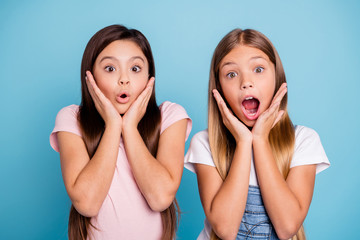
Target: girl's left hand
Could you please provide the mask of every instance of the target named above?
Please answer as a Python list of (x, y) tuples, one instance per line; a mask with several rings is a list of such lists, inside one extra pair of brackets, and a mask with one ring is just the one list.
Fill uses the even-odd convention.
[(280, 104), (283, 98), (287, 92), (287, 84), (283, 83), (280, 87), (273, 99), (268, 109), (261, 114), (258, 118), (252, 130), (252, 132), (254, 139), (258, 138), (267, 139), (271, 129), (276, 125), (283, 115), (284, 114), (284, 110), (279, 110)]
[(155, 79), (153, 76), (152, 78), (150, 78), (145, 88), (137, 98), (131, 105), (123, 117), (123, 129), (129, 128), (137, 128), (138, 124), (144, 115), (145, 114), (149, 99), (150, 99)]

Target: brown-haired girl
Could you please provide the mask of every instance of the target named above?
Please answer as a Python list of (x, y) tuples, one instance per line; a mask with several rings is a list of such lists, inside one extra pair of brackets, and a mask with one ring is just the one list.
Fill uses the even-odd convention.
[(184, 154), (184, 145), (191, 129), (191, 121), (183, 108), (175, 103), (165, 102), (158, 106), (156, 102), (154, 85), (155, 67), (150, 45), (144, 35), (135, 29), (129, 29), (120, 25), (112, 25), (99, 30), (90, 40), (86, 47), (81, 64), (81, 77), (82, 99), (80, 106), (74, 105), (63, 108), (57, 115), (54, 129), (50, 137), (51, 146), (60, 153), (61, 168), (66, 189), (72, 202), (69, 219), (68, 234), (70, 240), (87, 239), (174, 239), (177, 223), (177, 206), (175, 195), (179, 186), (182, 174)]
[(287, 111), (287, 84), (281, 61), (276, 50), (270, 41), (259, 31), (235, 29), (226, 35), (217, 46), (212, 59), (209, 84), (208, 113), (208, 130), (197, 133), (193, 138), (185, 160), (187, 167), (196, 172), (201, 200), (206, 217), (204, 230), (200, 234), (198, 239), (306, 239), (302, 225), (310, 205), (314, 189), (315, 175), (329, 166), (329, 162), (324, 151), (319, 137), (315, 131), (303, 126), (293, 126)]

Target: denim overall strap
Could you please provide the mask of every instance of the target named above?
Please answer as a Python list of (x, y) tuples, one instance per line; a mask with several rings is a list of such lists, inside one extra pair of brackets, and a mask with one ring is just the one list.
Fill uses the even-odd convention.
[(241, 224), (237, 236), (237, 240), (270, 240), (275, 240), (279, 239), (276, 234), (275, 230), (268, 216), (265, 208), (263, 203), (259, 187), (255, 186), (249, 186), (247, 201)]

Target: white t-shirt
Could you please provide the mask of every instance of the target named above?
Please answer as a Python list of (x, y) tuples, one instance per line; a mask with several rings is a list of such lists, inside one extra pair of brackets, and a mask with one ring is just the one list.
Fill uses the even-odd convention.
[[(295, 147), (293, 157), (289, 168), (304, 165), (316, 164), (316, 175), (330, 166), (330, 163), (325, 153), (318, 134), (313, 129), (298, 125), (295, 128)], [(194, 135), (192, 139), (188, 150), (185, 157), (185, 167), (195, 173), (194, 163), (203, 164), (215, 167), (212, 157), (209, 144), (208, 133), (206, 129)], [(210, 239), (211, 227), (208, 221), (205, 218), (205, 226), (203, 230), (199, 235), (198, 240), (205, 240)], [(258, 186), (258, 183), (252, 154), (249, 185)]]

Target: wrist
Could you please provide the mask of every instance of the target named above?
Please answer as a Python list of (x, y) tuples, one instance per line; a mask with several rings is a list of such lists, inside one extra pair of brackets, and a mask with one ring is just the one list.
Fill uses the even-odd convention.
[(121, 134), (122, 128), (121, 123), (115, 121), (113, 122), (105, 122), (105, 130), (107, 129), (111, 129), (111, 131), (116, 132), (120, 132)]
[(122, 129), (123, 135), (127, 135), (132, 134), (138, 132), (137, 125), (131, 124), (123, 124)]
[(248, 136), (235, 139), (237, 147), (239, 145), (250, 145), (251, 147), (253, 140), (253, 136), (251, 135)]
[(269, 144), (269, 141), (268, 136), (260, 136), (254, 135), (253, 138), (253, 144)]
[(251, 143), (253, 140), (253, 134), (250, 131), (236, 135), (233, 135), (237, 144), (240, 143), (240, 144), (243, 143)]

